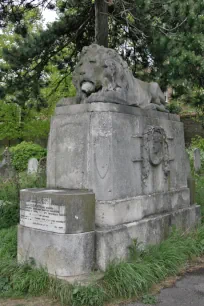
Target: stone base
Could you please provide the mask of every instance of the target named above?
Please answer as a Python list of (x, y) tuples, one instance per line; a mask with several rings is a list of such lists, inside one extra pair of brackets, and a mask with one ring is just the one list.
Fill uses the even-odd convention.
[(19, 225), (18, 230), (18, 262), (27, 262), (33, 260), (35, 261), (37, 267), (42, 267), (46, 268), (49, 274), (64, 277), (75, 276), (90, 273), (94, 265), (95, 256), (95, 234), (93, 231), (84, 233), (74, 234), (61, 234), (39, 230), (26, 227)]
[(155, 193), (147, 195), (143, 195), (132, 198), (128, 198), (119, 200), (105, 201), (96, 201), (96, 226), (103, 228), (105, 227), (118, 225), (131, 222), (138, 221), (144, 218), (155, 214), (159, 214), (169, 212), (180, 209), (190, 207), (190, 198), (189, 189), (185, 187), (173, 190), (166, 192)]
[(99, 230), (96, 231), (96, 262), (98, 269), (105, 270), (110, 262), (116, 259), (123, 259), (127, 258), (128, 254), (128, 248), (132, 243), (133, 239), (137, 239), (137, 241), (143, 243), (144, 245), (149, 244), (154, 244), (158, 243), (167, 238), (171, 229), (171, 226), (175, 226), (183, 230), (187, 230), (192, 228), (198, 224), (200, 217), (200, 206), (195, 205), (190, 207), (182, 209), (169, 213), (157, 215), (147, 218), (145, 218), (139, 221), (125, 224), (107, 229)]

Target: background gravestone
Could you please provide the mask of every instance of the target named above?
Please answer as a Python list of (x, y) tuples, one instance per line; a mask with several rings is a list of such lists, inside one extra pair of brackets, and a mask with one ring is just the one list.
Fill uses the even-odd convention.
[(27, 169), (28, 174), (30, 174), (37, 173), (38, 169), (38, 160), (35, 158), (30, 158), (28, 162), (28, 171)]
[(200, 155), (200, 151), (197, 147), (194, 151), (194, 168), (196, 172), (200, 172), (199, 171), (201, 168), (201, 162)]
[(11, 153), (10, 153), (8, 148), (6, 148), (3, 153), (3, 158), (1, 163), (0, 164), (0, 178), (3, 179), (9, 179), (15, 176), (15, 171), (12, 165), (11, 160)]

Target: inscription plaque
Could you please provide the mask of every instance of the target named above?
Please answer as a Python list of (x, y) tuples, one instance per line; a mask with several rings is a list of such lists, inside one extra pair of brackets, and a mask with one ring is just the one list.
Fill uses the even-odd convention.
[(51, 232), (61, 234), (73, 234), (93, 231), (95, 227), (95, 197), (92, 192), (85, 190), (76, 190), (60, 189), (56, 190), (43, 188), (41, 189), (25, 189), (20, 191), (20, 225), (38, 230)]
[(56, 205), (52, 205), (52, 199), (50, 198), (43, 198), (36, 201), (26, 201), (23, 208), (21, 208), (20, 215), (20, 224), (24, 226), (33, 228), (37, 229), (60, 233), (65, 233), (66, 231), (66, 223), (65, 206)]

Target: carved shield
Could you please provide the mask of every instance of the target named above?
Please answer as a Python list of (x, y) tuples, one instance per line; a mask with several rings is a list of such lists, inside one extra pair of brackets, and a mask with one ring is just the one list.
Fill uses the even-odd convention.
[(154, 130), (151, 136), (150, 142), (149, 145), (149, 155), (151, 164), (157, 166), (155, 165), (159, 165), (162, 161), (164, 157), (163, 146), (163, 133), (157, 129), (158, 130)]
[(143, 182), (146, 186), (146, 181), (149, 175), (150, 171), (150, 164), (153, 166), (157, 166), (162, 163), (162, 167), (165, 177), (166, 180), (169, 174), (169, 152), (167, 138), (165, 131), (163, 128), (156, 126), (148, 126), (144, 133), (143, 140), (143, 157), (142, 178)]
[(108, 173), (110, 160), (110, 141), (109, 137), (98, 135), (95, 142), (95, 162), (97, 170), (98, 173), (101, 179), (104, 179)]

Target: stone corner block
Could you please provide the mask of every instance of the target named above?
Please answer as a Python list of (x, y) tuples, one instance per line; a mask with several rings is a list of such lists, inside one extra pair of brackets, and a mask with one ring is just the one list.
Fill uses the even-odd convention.
[(92, 192), (85, 190), (72, 190), (60, 189), (56, 190), (46, 189), (25, 189), (20, 191), (20, 224), (27, 227), (63, 234), (70, 234), (94, 231), (95, 227), (95, 196)]
[(75, 234), (61, 234), (43, 231), (26, 227), (19, 225), (18, 228), (18, 253), (17, 255), (19, 263), (28, 262), (32, 259), (36, 264), (36, 266), (46, 268), (49, 274), (64, 277), (75, 276), (90, 273), (94, 267), (95, 249), (95, 232), (91, 232)]

